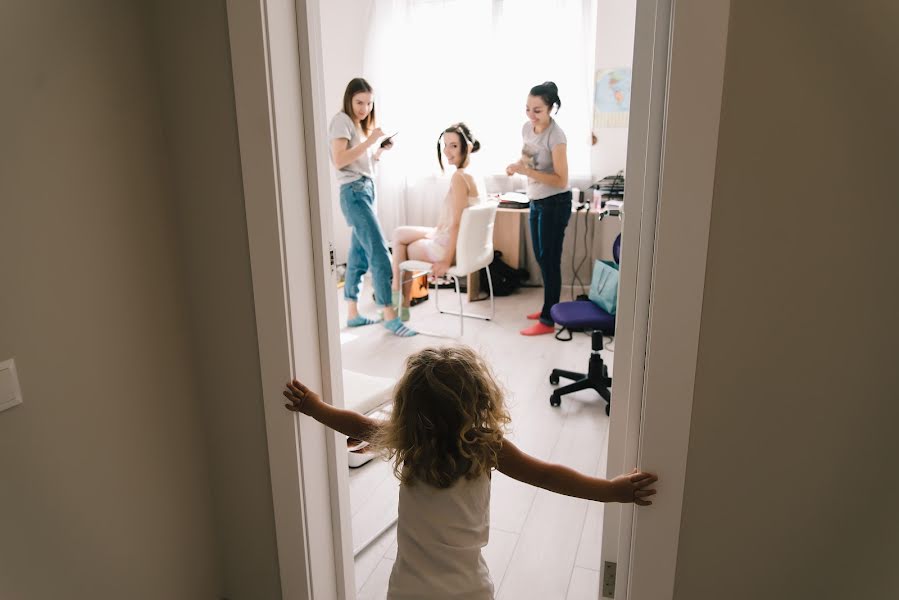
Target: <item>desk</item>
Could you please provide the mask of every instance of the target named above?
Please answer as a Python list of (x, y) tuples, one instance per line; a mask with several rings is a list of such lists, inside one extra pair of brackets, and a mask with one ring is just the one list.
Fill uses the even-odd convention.
[[(615, 237), (621, 230), (620, 219), (605, 219), (600, 223), (598, 211), (575, 210), (573, 205), (572, 212), (573, 218), (567, 227), (563, 251), (563, 288), (573, 282), (565, 280), (572, 276), (570, 266), (572, 253), (583, 255), (584, 251), (582, 234), (578, 232), (579, 240), (574, 239), (575, 219), (585, 219), (586, 223), (580, 222), (580, 231), (591, 223), (596, 228), (596, 234), (589, 237), (594, 244), (586, 249), (589, 257), (607, 259), (611, 258), (611, 244)], [(534, 261), (530, 245), (528, 225), (523, 216), (529, 215), (530, 209), (498, 208), (494, 228), (494, 248), (502, 253), (502, 260), (514, 268), (537, 268), (536, 264), (527, 264)], [(478, 272), (468, 276), (468, 301), (474, 301), (480, 294), (480, 276)], [(579, 276), (589, 284), (593, 266), (592, 260), (586, 260), (578, 272)]]
[(498, 208), (494, 226), (494, 249), (501, 252), (506, 263), (515, 268), (521, 268), (523, 262), (521, 258), (521, 215), (529, 215), (529, 208), (520, 209), (510, 208)]

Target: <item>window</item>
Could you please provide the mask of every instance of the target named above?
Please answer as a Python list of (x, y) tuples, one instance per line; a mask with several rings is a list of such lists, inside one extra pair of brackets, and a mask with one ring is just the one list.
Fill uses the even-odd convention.
[(385, 225), (418, 216), (414, 206), (408, 214), (406, 201), (390, 209), (397, 199), (406, 199), (412, 186), (421, 194), (422, 183), (438, 173), (436, 141), (441, 131), (455, 121), (465, 121), (482, 144), (481, 152), (473, 156), (472, 171), (482, 175), (499, 174), (520, 155), (527, 92), (535, 85), (551, 79), (558, 85), (563, 108), (555, 118), (568, 137), (569, 172), (573, 175), (589, 175), (595, 32), (595, 0), (374, 0), (365, 54), (365, 75), (375, 88), (378, 122), (387, 132), (400, 131), (395, 148), (382, 163), (379, 178), (381, 215)]

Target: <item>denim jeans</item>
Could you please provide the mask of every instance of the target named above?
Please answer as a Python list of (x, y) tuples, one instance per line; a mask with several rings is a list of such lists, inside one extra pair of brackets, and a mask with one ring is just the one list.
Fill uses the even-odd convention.
[(554, 325), (550, 313), (552, 306), (559, 302), (561, 293), (561, 262), (564, 234), (571, 215), (572, 193), (568, 191), (538, 200), (531, 200), (529, 219), (534, 252), (540, 269), (544, 284), (544, 302), (539, 320), (546, 325)]
[(340, 205), (346, 220), (352, 231), (344, 289), (344, 295), (347, 300), (358, 301), (363, 275), (371, 268), (376, 304), (388, 307), (391, 303), (392, 267), (388, 246), (375, 213), (375, 194), (373, 180), (364, 176), (356, 180), (340, 186)]

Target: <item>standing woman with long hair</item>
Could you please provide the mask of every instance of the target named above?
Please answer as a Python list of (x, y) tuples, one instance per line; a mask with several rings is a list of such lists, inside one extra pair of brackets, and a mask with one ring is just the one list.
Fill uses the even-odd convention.
[(526, 112), (528, 119), (522, 129), (523, 144), (522, 155), (519, 161), (509, 165), (506, 170), (509, 176), (518, 173), (528, 177), (527, 194), (530, 201), (529, 221), (534, 252), (544, 281), (544, 302), (541, 310), (526, 316), (536, 323), (520, 331), (522, 335), (530, 336), (553, 333), (555, 329), (550, 313), (552, 306), (559, 302), (561, 293), (561, 259), (565, 229), (571, 216), (572, 196), (568, 182), (567, 137), (550, 114), (554, 108), (557, 113), (561, 105), (556, 84), (549, 81), (531, 88), (527, 99)]
[(348, 327), (355, 327), (373, 324), (379, 321), (358, 313), (358, 298), (364, 274), (371, 268), (376, 303), (382, 307), (384, 326), (398, 337), (409, 337), (417, 334), (399, 321), (391, 301), (392, 268), (389, 250), (375, 212), (376, 200), (373, 178), (374, 162), (379, 160), (383, 151), (393, 146), (389, 138), (373, 149), (385, 133), (376, 125), (372, 86), (364, 79), (355, 77), (346, 87), (342, 109), (332, 118), (329, 128), (330, 152), (331, 160), (337, 170), (337, 179), (340, 186), (340, 205), (345, 218), (352, 231), (344, 289), (344, 295), (348, 305)]

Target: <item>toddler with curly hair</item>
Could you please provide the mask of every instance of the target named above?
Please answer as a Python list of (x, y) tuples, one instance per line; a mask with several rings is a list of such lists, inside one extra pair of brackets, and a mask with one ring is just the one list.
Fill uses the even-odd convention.
[(544, 462), (521, 451), (503, 435), (510, 419), (504, 404), (504, 394), (487, 363), (472, 349), (462, 346), (426, 348), (407, 357), (405, 372), (395, 387), (393, 412), (387, 421), (378, 421), (355, 412), (334, 408), (300, 382), (293, 380), (283, 394), (291, 401), (285, 405), (290, 411), (301, 412), (352, 438), (363, 439), (392, 459), (395, 473), (401, 482), (397, 530), (397, 556), (390, 578), (388, 593), (389, 600), (461, 598), (478, 600), (494, 598), (494, 587), (481, 551), (489, 537), (490, 474), (495, 469), (522, 482), (562, 494), (603, 502), (632, 502), (643, 506), (651, 504), (656, 476), (637, 470), (610, 480), (591, 477), (561, 465)]

